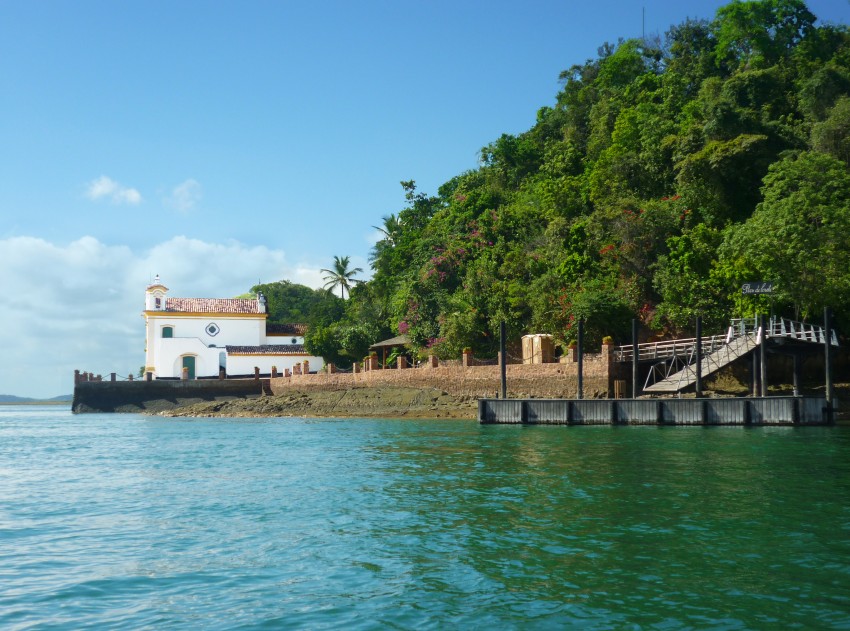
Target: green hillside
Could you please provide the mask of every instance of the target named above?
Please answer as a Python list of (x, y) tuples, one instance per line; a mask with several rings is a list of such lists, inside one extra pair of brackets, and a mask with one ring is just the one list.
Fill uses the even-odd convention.
[(314, 321), (307, 347), (333, 360), (359, 359), (372, 341), (406, 332), (417, 347), (455, 358), (465, 346), (487, 356), (496, 352), (499, 321), (505, 321), (512, 337), (528, 332), (549, 332), (563, 346), (575, 337), (578, 318), (588, 321), (588, 345), (598, 344), (604, 334), (626, 340), (633, 316), (639, 318), (645, 332), (687, 333), (701, 314), (706, 330), (722, 330), (731, 316), (768, 312), (770, 298), (740, 295), (743, 281), (774, 281), (773, 311), (799, 319), (820, 319), (824, 306), (832, 306), (844, 331), (850, 320), (850, 34), (846, 25), (815, 25), (816, 18), (800, 0), (736, 2), (719, 9), (713, 21), (690, 21), (673, 27), (661, 38), (602, 44), (597, 57), (565, 68), (554, 104), (540, 108), (530, 128), (520, 135), (503, 135), (481, 149), (479, 168), (456, 176), (434, 192), (420, 192), (412, 181), (402, 183), (407, 204), (381, 219), (383, 237), (372, 253), (373, 279), (354, 288), (332, 317)]

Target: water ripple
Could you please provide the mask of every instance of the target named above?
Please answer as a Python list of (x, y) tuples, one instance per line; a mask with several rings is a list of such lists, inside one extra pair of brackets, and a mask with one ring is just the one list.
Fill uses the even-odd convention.
[(509, 629), (850, 628), (850, 523), (850, 431), (846, 428), (747, 430), (740, 428), (549, 428), (482, 427), (470, 422), (285, 419), (168, 419), (102, 415), (74, 416), (54, 408), (6, 407), (0, 409), (0, 622), (2, 629), (290, 629)]

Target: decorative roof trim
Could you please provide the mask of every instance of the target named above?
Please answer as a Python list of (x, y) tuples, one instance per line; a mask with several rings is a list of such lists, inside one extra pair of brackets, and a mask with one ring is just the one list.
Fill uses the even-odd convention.
[(268, 317), (268, 313), (244, 313), (222, 312), (181, 312), (158, 310), (147, 310), (142, 313), (146, 316), (171, 317), (178, 318), (197, 317), (209, 318), (214, 316), (218, 319), (225, 319), (230, 318), (234, 319), (243, 318), (263, 319), (264, 320)]

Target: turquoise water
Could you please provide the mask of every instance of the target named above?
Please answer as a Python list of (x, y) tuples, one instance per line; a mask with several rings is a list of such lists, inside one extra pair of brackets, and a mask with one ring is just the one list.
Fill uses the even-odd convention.
[(483, 427), (474, 422), (310, 419), (164, 419), (130, 415), (74, 415), (53, 407), (0, 407), (0, 629), (231, 629), (517, 629), (850, 628), (850, 428)]

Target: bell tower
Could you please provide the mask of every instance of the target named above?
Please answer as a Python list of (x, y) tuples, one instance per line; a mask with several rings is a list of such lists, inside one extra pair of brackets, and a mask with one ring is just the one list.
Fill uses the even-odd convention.
[(164, 311), (165, 307), (166, 295), (169, 289), (161, 283), (158, 273), (154, 279), (153, 283), (147, 286), (145, 300), (145, 311)]
[(145, 372), (155, 373), (157, 345), (156, 342), (156, 328), (155, 323), (156, 319), (156, 312), (165, 312), (166, 308), (166, 295), (169, 289), (162, 284), (159, 275), (155, 275), (154, 282), (147, 286), (145, 294), (145, 313), (143, 314), (146, 322), (145, 358)]

